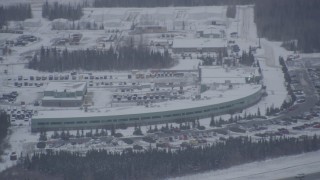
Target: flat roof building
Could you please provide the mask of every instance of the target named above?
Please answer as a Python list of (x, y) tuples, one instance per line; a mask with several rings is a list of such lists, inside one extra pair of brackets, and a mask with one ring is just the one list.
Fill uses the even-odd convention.
[(167, 28), (166, 26), (154, 25), (137, 25), (134, 30), (134, 33), (139, 34), (155, 33), (165, 33), (167, 32)]
[[(233, 84), (245, 84), (253, 81), (250, 81), (251, 78), (257, 79), (261, 79), (261, 75), (258, 71), (258, 68), (235, 68), (216, 66), (202, 66), (200, 67), (201, 79), (201, 84), (211, 85), (214, 84), (224, 84), (228, 83)], [(257, 82), (258, 84), (258, 81), (254, 81)]]
[(159, 122), (167, 122), (181, 120), (185, 120), (205, 117), (238, 111), (251, 105), (259, 101), (264, 93), (264, 91), (261, 85), (246, 84), (244, 85), (233, 86), (233, 89), (226, 88), (213, 91), (209, 90), (201, 94), (202, 99), (187, 99), (158, 103), (148, 107), (143, 106), (125, 107), (120, 107), (104, 108), (97, 110), (90, 110), (86, 111), (76, 110), (68, 110), (56, 112), (57, 111), (40, 111), (32, 117), (31, 126), (32, 131), (39, 131), (44, 129), (48, 130), (59, 129), (73, 129), (82, 128), (105, 127), (113, 125), (130, 124), (149, 124)]
[(85, 93), (86, 95), (87, 89), (87, 83), (85, 82), (50, 82), (44, 92), (44, 96), (42, 99), (42, 106), (51, 107), (74, 107), (81, 106), (83, 103)]
[(191, 38), (179, 39), (177, 38), (173, 40), (173, 42), (172, 49), (174, 53), (194, 52), (201, 52), (199, 53), (206, 52), (213, 52), (226, 51), (227, 49), (227, 41), (223, 39), (203, 38), (195, 38), (189, 39)]

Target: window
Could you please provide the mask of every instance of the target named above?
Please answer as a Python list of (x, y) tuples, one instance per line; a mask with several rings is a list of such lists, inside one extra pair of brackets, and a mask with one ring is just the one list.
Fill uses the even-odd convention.
[(193, 112), (187, 112), (186, 115), (188, 115), (195, 114)]
[(128, 121), (128, 119), (121, 119), (118, 121), (123, 122), (124, 121)]
[(139, 118), (130, 118), (130, 122), (131, 121), (139, 120)]
[(64, 122), (64, 124), (74, 124), (74, 122)]
[(93, 120), (95, 121), (90, 121), (90, 123), (100, 123), (100, 120)]
[(202, 113), (202, 111), (197, 111), (194, 113)]
[(209, 112), (210, 110), (211, 109), (208, 109), (204, 110), (204, 112)]
[(143, 120), (150, 119), (152, 118), (148, 117), (142, 117), (141, 119)]
[(229, 108), (233, 106), (232, 103), (231, 105), (227, 105), (226, 108)]
[(77, 124), (83, 124), (87, 123), (87, 121), (78, 121)]
[(152, 120), (153, 119), (161, 118), (161, 116), (152, 116)]
[(51, 125), (59, 125), (63, 123), (60, 122), (51, 122)]
[(171, 117), (171, 115), (164, 115), (164, 117)]
[(180, 116), (180, 114), (173, 114), (173, 116)]
[(38, 125), (48, 125), (50, 123), (39, 122)]

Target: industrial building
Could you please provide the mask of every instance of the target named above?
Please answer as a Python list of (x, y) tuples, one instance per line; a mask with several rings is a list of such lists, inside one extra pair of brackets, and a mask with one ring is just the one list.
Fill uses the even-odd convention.
[(134, 29), (134, 33), (138, 34), (151, 33), (165, 33), (167, 32), (167, 28), (166, 26), (154, 25), (137, 25)]
[(202, 98), (197, 100), (193, 99), (170, 101), (160, 103), (147, 107), (143, 106), (110, 108), (104, 109), (83, 111), (77, 110), (61, 111), (57, 113), (54, 111), (40, 111), (33, 116), (31, 123), (32, 131), (49, 130), (70, 129), (108, 127), (114, 125), (129, 124), (146, 124), (171, 122), (180, 120), (184, 120), (207, 117), (212, 115), (216, 115), (235, 112), (241, 110), (258, 102), (263, 95), (265, 90), (261, 85), (250, 85), (245, 85), (239, 86), (232, 89), (226, 90), (213, 94), (213, 91), (209, 91), (201, 94)]
[(192, 39), (186, 38), (181, 39), (177, 38), (173, 40), (172, 51), (175, 53), (182, 53), (193, 52), (204, 53), (208, 53), (217, 52), (215, 53), (226, 51), (227, 49), (227, 44), (226, 40), (215, 38), (196, 38)]
[(224, 38), (226, 35), (224, 30), (222, 29), (220, 29), (212, 27), (210, 28), (206, 28), (199, 30), (197, 30), (196, 34), (198, 38)]
[(234, 84), (258, 83), (259, 83), (262, 78), (260, 72), (259, 74), (258, 68), (251, 67), (241, 68), (230, 67), (212, 66), (201, 66), (200, 69), (200, 74), (201, 84), (209, 85), (218, 84), (223, 84), (227, 83)]
[(87, 83), (85, 82), (50, 82), (46, 88), (44, 92), (44, 95), (42, 99), (42, 106), (51, 107), (77, 107), (82, 105), (83, 103), (84, 97), (87, 92)]

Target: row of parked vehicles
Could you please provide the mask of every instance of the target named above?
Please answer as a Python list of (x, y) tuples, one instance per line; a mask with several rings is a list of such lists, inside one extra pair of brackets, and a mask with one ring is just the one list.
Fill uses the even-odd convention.
[(4, 43), (8, 46), (25, 46), (29, 43), (37, 41), (39, 39), (35, 36), (31, 35), (23, 35), (19, 36), (16, 40), (8, 40)]
[(310, 76), (316, 90), (319, 96), (320, 94), (320, 68), (309, 68), (308, 70), (309, 76)]
[(0, 97), (0, 101), (15, 102), (18, 95), (18, 92), (17, 91), (13, 91), (9, 93), (6, 93), (2, 94), (2, 97)]
[(19, 82), (14, 82), (14, 86), (17, 87), (28, 86), (32, 87), (33, 86), (40, 87), (44, 85), (44, 83), (38, 83), (24, 82), (25, 83)]
[(16, 120), (20, 120), (29, 121), (32, 117), (35, 112), (33, 110), (19, 109), (15, 107), (13, 108), (8, 108), (7, 113), (10, 114), (10, 118), (11, 122), (15, 122)]
[[(74, 75), (70, 75), (66, 74), (68, 75), (49, 75), (37, 76), (33, 76), (25, 77), (21, 75), (17, 77), (17, 80), (20, 81), (30, 81), (28, 80), (34, 81), (38, 81), (55, 80), (83, 80), (81, 79), (88, 80), (98, 80), (109, 79), (113, 79), (113, 77), (112, 75), (108, 76), (109, 75), (100, 76), (96, 76), (90, 75), (86, 76), (82, 75), (78, 76)], [(10, 81), (13, 79), (11, 78), (6, 79), (9, 81)]]

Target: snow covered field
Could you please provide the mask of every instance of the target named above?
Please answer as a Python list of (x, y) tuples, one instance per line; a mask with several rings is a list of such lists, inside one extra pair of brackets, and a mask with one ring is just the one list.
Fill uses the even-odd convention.
[(274, 180), (283, 178), (292, 177), (302, 173), (307, 174), (319, 172), (320, 158), (320, 151), (316, 151), (299, 155), (289, 156), (272, 159), (267, 160), (263, 161), (250, 163), (242, 165), (232, 167), (228, 169), (209, 172), (203, 173), (187, 176), (172, 178), (169, 180), (192, 180), (196, 179), (203, 180), (210, 180), (214, 179), (225, 180), (246, 180), (250, 179), (269, 180)]

